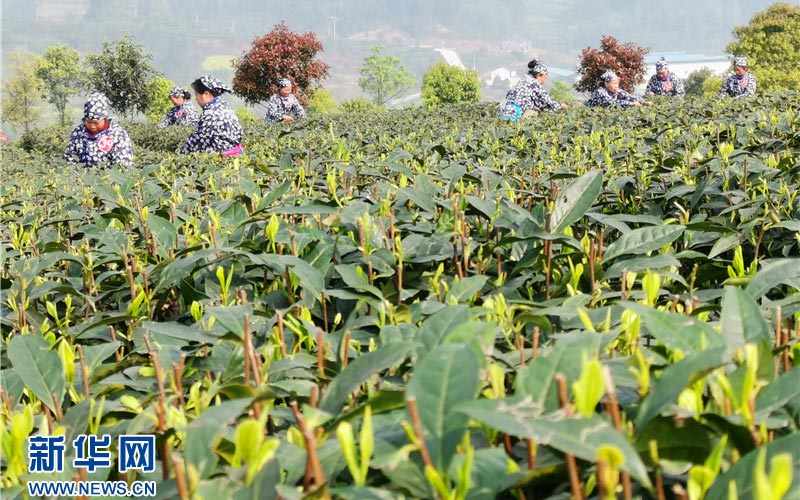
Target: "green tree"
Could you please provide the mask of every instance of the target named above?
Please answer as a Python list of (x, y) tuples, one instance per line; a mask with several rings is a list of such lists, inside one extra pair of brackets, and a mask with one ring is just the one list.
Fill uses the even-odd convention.
[(702, 96), (703, 94), (704, 82), (714, 75), (710, 68), (704, 67), (690, 73), (685, 80), (685, 91), (687, 96)]
[(47, 48), (39, 60), (37, 71), (37, 75), (44, 82), (47, 100), (55, 107), (59, 115), (59, 123), (62, 127), (68, 123), (68, 117), (67, 108), (70, 97), (81, 91), (86, 78), (86, 73), (80, 62), (81, 57), (78, 51), (65, 45), (59, 44)]
[(3, 90), (6, 95), (3, 99), (2, 104), (3, 121), (7, 123), (16, 129), (27, 133), (40, 117), (39, 105), (44, 89), (44, 83), (37, 75), (38, 56), (32, 55), (24, 57), (17, 53), (10, 53), (12, 62), (10, 69), (14, 76), (6, 80), (3, 86)]
[(148, 82), (147, 87), (147, 108), (145, 112), (148, 122), (159, 122), (173, 106), (169, 98), (169, 91), (175, 86), (174, 82), (161, 76), (157, 76)]
[(136, 112), (146, 113), (148, 105), (148, 84), (154, 78), (161, 75), (152, 64), (152, 55), (145, 53), (141, 44), (135, 42), (132, 37), (128, 35), (113, 42), (104, 42), (102, 52), (98, 54), (90, 54), (87, 59), (91, 70), (90, 83), (94, 90), (104, 93), (109, 99), (113, 107), (121, 113), (131, 116)]
[(747, 56), (750, 69), (758, 78), (758, 90), (768, 92), (776, 90), (793, 89), (800, 87), (800, 6), (792, 6), (786, 3), (775, 3), (765, 10), (754, 15), (748, 25), (734, 28), (733, 33), (736, 39), (725, 48), (728, 53), (739, 56)]
[(371, 55), (365, 58), (359, 71), (361, 76), (358, 82), (360, 87), (366, 94), (370, 95), (376, 104), (384, 105), (414, 85), (414, 76), (403, 65), (400, 59), (392, 55), (381, 56), (381, 46), (373, 46)]
[(439, 62), (428, 69), (423, 76), (422, 91), (422, 100), (425, 105), (432, 106), (479, 101), (481, 97), (479, 75), (475, 70), (466, 70), (450, 66), (443, 62)]

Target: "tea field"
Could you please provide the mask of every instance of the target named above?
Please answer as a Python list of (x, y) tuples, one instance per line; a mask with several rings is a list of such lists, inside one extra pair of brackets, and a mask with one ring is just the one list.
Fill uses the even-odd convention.
[[(2, 148), (0, 276), (2, 497), (27, 498), (26, 483), (35, 480), (156, 481), (159, 498), (228, 499), (610, 499), (800, 499), (800, 93), (790, 93), (740, 101), (661, 101), (647, 108), (618, 111), (578, 109), (514, 124), (497, 120), (492, 104), (367, 115), (335, 114), (281, 126), (248, 125), (244, 153), (237, 158), (175, 155), (189, 130), (129, 125), (138, 163), (132, 172), (83, 170), (59, 159), (68, 133), (62, 130), (39, 131)], [(62, 436), (67, 444), (62, 473), (29, 473), (28, 436)], [(117, 436), (155, 435), (155, 471), (118, 470)], [(112, 467), (74, 467), (76, 437), (110, 435)]]

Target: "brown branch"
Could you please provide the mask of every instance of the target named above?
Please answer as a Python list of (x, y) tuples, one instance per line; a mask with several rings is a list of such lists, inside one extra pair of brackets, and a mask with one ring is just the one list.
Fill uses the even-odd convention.
[(76, 347), (78, 353), (82, 379), (85, 398), (88, 400), (90, 399), (90, 389), (89, 385), (88, 372), (85, 361), (84, 353), (82, 347), (79, 343)]
[(294, 414), (296, 421), (305, 441), (307, 452), (307, 464), (309, 464), (311, 475), (313, 478), (315, 486), (320, 486), (325, 483), (325, 479), (321, 463), (318, 454), (316, 437), (313, 428), (309, 428), (305, 419), (302, 413), (299, 409), (296, 401), (292, 401), (290, 405)]
[[(567, 465), (573, 499), (580, 500), (584, 500), (576, 459), (572, 454), (566, 453), (565, 457)], [(567, 386), (567, 378), (562, 374), (557, 372), (555, 379), (557, 383), (560, 406), (566, 410), (566, 416), (570, 418), (573, 414), (573, 409), (568, 399)]]
[(424, 437), (416, 400), (416, 399), (412, 397), (407, 399), (407, 406), (411, 419), (412, 427), (417, 438), (420, 453), (424, 464), (433, 468), (434, 466), (430, 457)]

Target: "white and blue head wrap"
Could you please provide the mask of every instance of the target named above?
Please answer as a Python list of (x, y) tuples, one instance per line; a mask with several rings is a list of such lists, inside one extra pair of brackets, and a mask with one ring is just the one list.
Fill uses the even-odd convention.
[(111, 106), (110, 102), (106, 96), (99, 92), (92, 92), (87, 98), (87, 100), (84, 105), (84, 120), (90, 120), (92, 121), (110, 118)]
[(600, 78), (604, 83), (608, 83), (615, 79), (619, 78), (617, 74), (612, 70), (608, 69), (602, 74)]

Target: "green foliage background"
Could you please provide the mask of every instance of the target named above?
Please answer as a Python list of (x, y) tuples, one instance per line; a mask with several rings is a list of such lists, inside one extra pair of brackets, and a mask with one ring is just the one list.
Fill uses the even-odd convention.
[(747, 25), (736, 27), (733, 32), (735, 40), (726, 46), (726, 50), (729, 54), (747, 56), (750, 69), (758, 78), (758, 91), (768, 92), (800, 88), (800, 7), (783, 2), (779, 2), (756, 14)]
[(428, 69), (423, 76), (421, 96), (423, 103), (429, 106), (437, 106), (449, 104), (471, 103), (480, 101), (481, 96), (479, 74), (474, 70), (452, 67), (443, 62), (439, 62)]
[(403, 65), (402, 61), (394, 55), (381, 56), (382, 47), (374, 46), (370, 55), (365, 58), (360, 69), (359, 87), (372, 98), (375, 103), (382, 106), (387, 104), (391, 100), (397, 97), (402, 93), (414, 85), (414, 77)]

